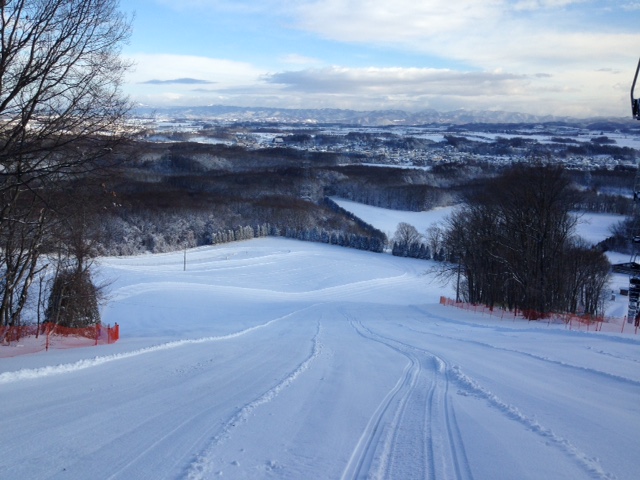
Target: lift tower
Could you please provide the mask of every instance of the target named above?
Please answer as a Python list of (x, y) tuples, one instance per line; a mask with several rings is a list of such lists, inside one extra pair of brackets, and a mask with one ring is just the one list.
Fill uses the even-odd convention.
[[(640, 167), (636, 172), (634, 183), (633, 192), (634, 207), (633, 208), (633, 223), (631, 231), (632, 249), (632, 253), (628, 269), (630, 275), (629, 286), (629, 302), (627, 318), (628, 323), (635, 323), (636, 327), (640, 321), (640, 265), (638, 262), (638, 258), (640, 242), (640, 223), (639, 219), (640, 213), (638, 204), (640, 203)], [(640, 120), (640, 98), (633, 97), (640, 70), (640, 60), (639, 60), (630, 91), (632, 113), (633, 119)]]

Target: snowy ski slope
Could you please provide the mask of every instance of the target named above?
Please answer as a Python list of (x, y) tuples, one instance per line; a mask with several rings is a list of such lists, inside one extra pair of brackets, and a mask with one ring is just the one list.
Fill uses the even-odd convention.
[(102, 259), (99, 268), (101, 277), (110, 281), (110, 302), (103, 310), (104, 322), (121, 324), (122, 339), (114, 345), (20, 356), (0, 360), (0, 398), (4, 414), (0, 427), (0, 479), (207, 479), (211, 478), (336, 479), (380, 478), (397, 479), (634, 479), (640, 466), (640, 341), (635, 335), (577, 332), (558, 326), (486, 317), (437, 304), (440, 295), (453, 293), (425, 274), (430, 262), (283, 239), (266, 238), (188, 251), (186, 272), (183, 268), (183, 253)]

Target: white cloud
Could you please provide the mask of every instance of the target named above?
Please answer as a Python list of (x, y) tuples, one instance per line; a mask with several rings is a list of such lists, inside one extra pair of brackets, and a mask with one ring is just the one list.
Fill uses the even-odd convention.
[(136, 54), (128, 57), (135, 65), (128, 78), (130, 85), (155, 80), (165, 81), (180, 78), (192, 78), (208, 82), (226, 85), (251, 82), (255, 82), (264, 72), (245, 62), (237, 62), (229, 60), (187, 55), (153, 54)]
[(379, 94), (396, 95), (400, 94), (411, 95), (448, 95), (465, 96), (488, 95), (509, 95), (523, 91), (530, 80), (524, 76), (500, 73), (458, 72), (447, 70), (408, 68), (360, 68), (329, 67), (329, 68), (284, 72), (265, 76), (265, 80), (269, 83), (281, 85), (290, 90), (300, 92), (334, 94)]
[(589, 0), (517, 0), (513, 6), (514, 10), (536, 10), (541, 9), (560, 8), (568, 6), (574, 4), (584, 3)]
[[(576, 79), (570, 74), (552, 75), (545, 72), (531, 75), (517, 75), (498, 71), (492, 72), (462, 72), (432, 69), (373, 68), (359, 69), (340, 67), (283, 72), (266, 76), (265, 80), (282, 88), (280, 93), (296, 99), (296, 103), (313, 103), (326, 106), (364, 109), (389, 108), (403, 108), (417, 110), (429, 107), (445, 110), (460, 108), (517, 111), (542, 115), (552, 113), (560, 115), (587, 116), (624, 116), (626, 112), (627, 94), (620, 89), (615, 72), (607, 71), (582, 71)], [(601, 96), (594, 95), (593, 91), (584, 88), (584, 84), (594, 85)]]
[(228, 60), (186, 55), (154, 54), (138, 54), (127, 57), (134, 62), (134, 68), (127, 77), (126, 90), (135, 100), (145, 103), (176, 103), (195, 104), (208, 96), (207, 90), (197, 86), (211, 86), (210, 93), (232, 87), (247, 86), (257, 83), (265, 72), (247, 63)]
[(599, 25), (591, 15), (585, 13), (586, 24), (576, 20), (573, 14), (560, 14), (566, 7), (589, 3), (585, 0), (420, 0), (398, 0), (391, 2), (384, 0), (310, 0), (300, 2), (294, 10), (296, 25), (302, 29), (331, 40), (407, 50), (432, 56), (449, 59), (485, 70), (502, 67), (508, 69), (512, 66), (531, 72), (551, 63), (583, 63), (621, 61), (630, 59), (629, 45), (640, 45), (640, 34), (635, 30), (626, 32), (606, 24)]
[(329, 38), (342, 41), (399, 43), (418, 38), (428, 38), (444, 34), (463, 31), (467, 28), (472, 28), (479, 22), (495, 21), (500, 15), (500, 8), (504, 0), (459, 0), (455, 2), (450, 0), (396, 0), (392, 2), (380, 0), (352, 0), (348, 2), (341, 0), (300, 1), (292, 10), (296, 17), (299, 27)]
[(288, 65), (295, 65), (299, 66), (306, 65), (317, 65), (323, 63), (322, 60), (294, 53), (280, 56), (279, 60), (281, 64)]
[[(192, 96), (179, 98), (175, 103), (185, 104), (214, 103), (247, 106), (268, 106), (294, 108), (349, 108), (359, 110), (397, 108), (416, 110), (435, 108), (446, 111), (459, 108), (518, 111), (542, 115), (552, 113), (559, 115), (588, 116), (610, 115), (625, 116), (628, 92), (615, 82), (615, 75), (611, 72), (594, 71), (582, 72), (579, 79), (546, 74), (516, 75), (499, 72), (463, 72), (429, 69), (373, 68), (359, 69), (340, 67), (328, 68), (283, 72), (265, 75), (263, 84), (248, 84), (225, 88), (198, 89)], [(582, 88), (583, 83), (595, 84), (602, 94), (600, 99)]]
[[(514, 74), (498, 69), (491, 72), (420, 68), (364, 68), (332, 67), (265, 73), (246, 64), (216, 59), (163, 55), (137, 56), (139, 68), (129, 87), (134, 99), (143, 103), (158, 104), (194, 105), (215, 103), (244, 106), (268, 106), (292, 108), (347, 108), (359, 110), (394, 108), (413, 110), (435, 108), (446, 111), (458, 108), (519, 111), (537, 114), (549, 114), (581, 116), (609, 115), (624, 116), (627, 110), (628, 92), (624, 74), (606, 68), (552, 73)], [(176, 83), (175, 78), (182, 79), (197, 78), (200, 85), (185, 81)], [(140, 83), (149, 80), (159, 80), (150, 84)]]

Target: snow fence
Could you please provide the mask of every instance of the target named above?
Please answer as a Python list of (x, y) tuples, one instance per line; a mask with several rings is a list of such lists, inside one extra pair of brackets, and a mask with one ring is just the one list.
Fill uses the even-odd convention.
[(50, 323), (45, 323), (39, 326), (31, 325), (7, 327), (0, 327), (0, 358), (9, 357), (53, 349), (67, 349), (115, 343), (120, 337), (119, 327), (117, 323), (113, 326), (100, 324), (83, 328), (70, 328)]
[[(490, 307), (482, 305), (456, 301), (441, 295), (440, 300), (440, 304), (447, 306), (453, 306), (462, 309), (482, 314), (486, 314), (504, 319), (514, 319), (518, 318), (530, 321), (545, 321), (549, 326), (551, 323), (560, 324), (564, 324), (566, 328), (571, 330), (602, 331), (612, 332), (625, 333), (625, 327), (626, 319), (619, 319), (600, 316), (584, 315), (564, 313), (552, 313), (554, 312), (543, 313), (532, 310), (518, 310), (520, 309), (509, 310), (499, 307)], [(639, 326), (635, 325), (627, 328), (627, 332), (637, 334)]]

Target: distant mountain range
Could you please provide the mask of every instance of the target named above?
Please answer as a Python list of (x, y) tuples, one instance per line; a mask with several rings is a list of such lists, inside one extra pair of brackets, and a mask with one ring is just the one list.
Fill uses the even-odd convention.
[(401, 110), (386, 110), (360, 111), (340, 109), (297, 109), (211, 105), (194, 107), (168, 107), (154, 108), (146, 106), (138, 106), (134, 111), (139, 116), (164, 115), (175, 118), (237, 122), (263, 122), (307, 124), (335, 124), (361, 126), (422, 125), (430, 124), (509, 123), (564, 123), (585, 125), (596, 122), (611, 122), (623, 124), (634, 124), (632, 117), (578, 119), (569, 117), (541, 116), (514, 112), (458, 110), (446, 112), (440, 112), (432, 109), (415, 112), (409, 112)]

